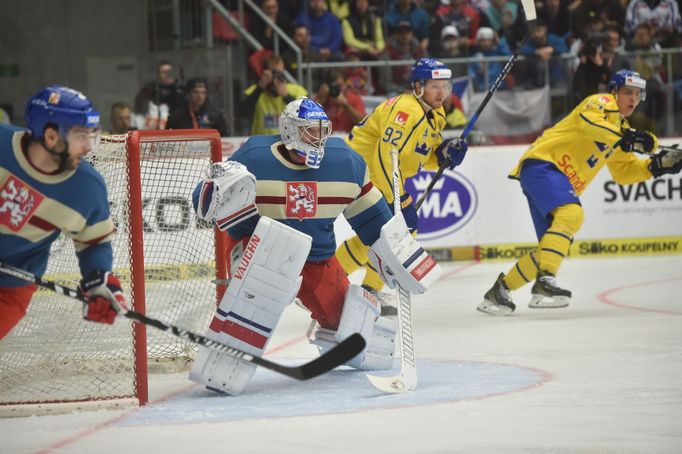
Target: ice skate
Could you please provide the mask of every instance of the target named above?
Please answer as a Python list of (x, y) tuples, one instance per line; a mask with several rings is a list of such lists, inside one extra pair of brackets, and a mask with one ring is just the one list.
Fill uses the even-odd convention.
[(492, 315), (502, 315), (506, 316), (512, 314), (516, 307), (512, 300), (507, 287), (503, 280), (505, 273), (501, 273), (492, 287), (484, 296), (484, 300), (477, 306), (477, 310), (484, 313)]
[(381, 292), (368, 286), (364, 285), (362, 287), (371, 293), (377, 298), (380, 303), (381, 307), (381, 316), (388, 317), (397, 317), (398, 313), (398, 307), (397, 309), (395, 294), (388, 292)]
[(538, 274), (536, 281), (531, 290), (532, 296), (528, 306), (531, 308), (563, 308), (569, 306), (571, 295), (570, 291), (558, 287), (555, 276), (550, 273), (541, 271)]

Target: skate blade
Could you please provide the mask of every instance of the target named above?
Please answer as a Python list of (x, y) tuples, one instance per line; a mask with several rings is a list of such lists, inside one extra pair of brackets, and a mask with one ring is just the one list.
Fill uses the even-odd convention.
[(564, 308), (568, 306), (570, 302), (570, 298), (565, 296), (558, 296), (553, 298), (542, 295), (532, 295), (531, 301), (529, 303), (529, 308), (538, 309), (549, 309)]
[(485, 300), (476, 307), (478, 311), (489, 315), (498, 316), (508, 316), (513, 313), (513, 309), (507, 306), (494, 304)]

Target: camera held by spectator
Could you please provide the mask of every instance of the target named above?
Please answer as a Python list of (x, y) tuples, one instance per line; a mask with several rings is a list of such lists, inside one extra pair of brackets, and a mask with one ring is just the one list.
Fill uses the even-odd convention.
[(286, 83), (286, 79), (285, 74), (281, 71), (276, 69), (272, 69), (272, 81), (268, 84), (266, 88), (268, 92), (274, 96), (279, 96), (277, 85), (277, 83), (281, 84), (282, 83)]
[(341, 92), (341, 87), (336, 83), (333, 83), (329, 84), (329, 96), (333, 98), (338, 98)]

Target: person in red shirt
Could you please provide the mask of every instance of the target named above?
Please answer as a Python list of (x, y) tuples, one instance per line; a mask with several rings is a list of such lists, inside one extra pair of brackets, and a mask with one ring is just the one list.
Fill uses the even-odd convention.
[(332, 70), (320, 86), (315, 94), (315, 101), (322, 105), (332, 124), (333, 132), (350, 132), (354, 125), (363, 119), (366, 113), (362, 98), (347, 87), (341, 71)]

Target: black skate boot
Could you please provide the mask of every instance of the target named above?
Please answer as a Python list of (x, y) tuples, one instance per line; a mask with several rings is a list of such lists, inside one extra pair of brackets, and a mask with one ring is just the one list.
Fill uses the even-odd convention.
[(506, 276), (502, 272), (498, 277), (495, 283), (490, 290), (488, 290), (484, 296), (484, 300), (477, 306), (477, 310), (484, 313), (492, 315), (511, 315), (516, 307), (511, 298), (508, 288), (502, 279)]
[(362, 285), (363, 288), (374, 295), (380, 303), (381, 309), (381, 316), (388, 317), (396, 317), (398, 314), (398, 309), (396, 305), (396, 299), (394, 294), (387, 292), (381, 292), (377, 290), (366, 285)]
[(531, 291), (532, 295), (529, 305), (530, 308), (563, 308), (569, 305), (572, 294), (569, 290), (562, 289), (557, 285), (555, 275), (545, 271), (540, 271), (533, 286)]

